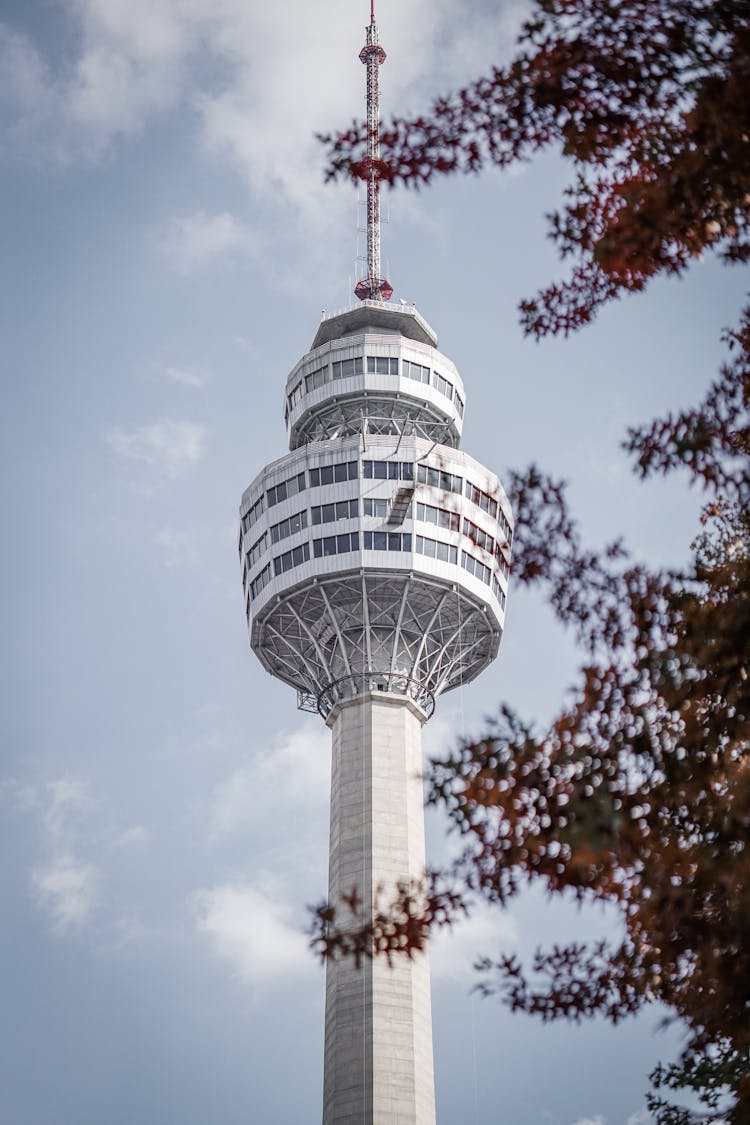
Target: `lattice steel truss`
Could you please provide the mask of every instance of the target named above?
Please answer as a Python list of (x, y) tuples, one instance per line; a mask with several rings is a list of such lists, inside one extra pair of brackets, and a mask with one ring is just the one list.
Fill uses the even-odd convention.
[(370, 394), (336, 401), (326, 407), (318, 408), (305, 420), (295, 427), (292, 450), (314, 441), (345, 438), (356, 434), (413, 435), (454, 448), (460, 443), (455, 425), (442, 413), (425, 402), (387, 395)]
[(379, 66), (386, 60), (386, 53), (379, 43), (373, 2), (371, 6), (371, 21), (366, 30), (366, 43), (358, 56), (366, 68), (367, 150), (367, 156), (361, 163), (360, 173), (367, 183), (367, 260), (368, 276), (357, 283), (355, 294), (361, 300), (389, 300), (393, 292), (392, 285), (381, 276), (380, 249), (380, 181), (382, 173), (382, 163), (380, 159), (379, 124)]
[(371, 688), (412, 696), (427, 710), (424, 700), (473, 679), (496, 655), (502, 632), (480, 601), (465, 590), (430, 581), (426, 576), (372, 570), (344, 573), (290, 590), (265, 608), (253, 624), (252, 646), (271, 673), (294, 687), (309, 706), (314, 701), (325, 716), (340, 698)]

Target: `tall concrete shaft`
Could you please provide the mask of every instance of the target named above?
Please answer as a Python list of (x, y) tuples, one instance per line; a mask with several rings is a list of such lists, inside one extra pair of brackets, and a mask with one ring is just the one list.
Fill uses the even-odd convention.
[[(368, 918), (380, 885), (386, 901), (403, 881), (419, 880), (425, 870), (421, 779), (421, 731), (442, 692), (471, 681), (495, 658), (503, 630), (512, 534), (512, 513), (497, 476), (459, 449), (465, 402), (463, 383), (453, 363), (437, 350), (437, 337), (414, 307), (366, 299), (356, 307), (322, 320), (311, 347), (288, 375), (284, 404), (290, 452), (265, 468), (242, 495), (239, 546), (251, 647), (267, 670), (297, 690), (298, 706), (319, 713), (333, 729), (329, 895), (339, 919), (348, 919), (342, 900), (356, 890), (362, 919)], [(327, 971), (323, 1125), (433, 1125), (435, 1117), (428, 961), (424, 957), (389, 965), (378, 957), (358, 969), (347, 962), (331, 961)]]
[[(361, 914), (353, 922), (368, 918), (378, 885), (393, 888), (401, 881), (417, 883), (425, 869), (421, 736), (424, 714), (410, 699), (374, 691), (338, 704), (327, 720), (333, 731), (329, 893), (329, 902), (338, 903), (355, 888), (362, 900)], [(435, 1121), (429, 964), (425, 956), (398, 959), (391, 967), (383, 957), (365, 961), (359, 969), (349, 961), (330, 961), (327, 967), (325, 1048), (324, 1123), (362, 1122), (411, 1122), (428, 1125)]]

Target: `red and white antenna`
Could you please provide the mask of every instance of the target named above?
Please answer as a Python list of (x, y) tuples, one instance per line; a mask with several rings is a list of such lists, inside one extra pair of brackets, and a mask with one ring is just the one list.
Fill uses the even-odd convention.
[(382, 169), (380, 158), (379, 129), (379, 66), (386, 60), (386, 53), (379, 43), (374, 11), (374, 0), (371, 0), (371, 19), (366, 31), (366, 43), (358, 56), (366, 68), (367, 144), (367, 155), (360, 165), (360, 174), (367, 184), (367, 264), (368, 276), (358, 282), (355, 288), (355, 295), (361, 300), (388, 301), (394, 290), (389, 281), (380, 277), (380, 181)]

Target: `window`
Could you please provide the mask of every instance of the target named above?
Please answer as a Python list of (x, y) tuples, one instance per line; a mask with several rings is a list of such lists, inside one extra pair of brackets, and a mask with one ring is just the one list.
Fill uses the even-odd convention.
[(488, 494), (482, 491), (467, 480), (465, 494), (473, 503), (494, 518), (497, 518), (498, 508), (497, 501)]
[(479, 560), (464, 550), (462, 553), (462, 565), (469, 573), (473, 574), (487, 585), (491, 585), (492, 581), (492, 575), (490, 569)]
[(411, 361), (403, 360), (403, 374), (407, 377), (426, 384), (430, 384), (430, 368)]
[(504, 609), (506, 604), (506, 596), (499, 583), (495, 577), (492, 578), (492, 588), (494, 593), (502, 608)]
[(416, 538), (416, 552), (429, 557), (455, 564), (457, 563), (457, 548), (444, 542), (417, 535)]
[(357, 461), (351, 461), (310, 469), (310, 487), (314, 487), (350, 480), (357, 479)]
[(374, 461), (364, 460), (363, 465), (364, 477), (369, 479), (390, 480), (413, 480), (413, 464), (409, 462)]
[(268, 506), (271, 507), (284, 500), (292, 497), (305, 489), (306, 485), (305, 480), (305, 472), (303, 471), (298, 474), (279, 484), (268, 489), (267, 494), (268, 502)]
[(256, 540), (247, 553), (246, 562), (248, 569), (252, 568), (264, 552), (267, 545), (267, 533), (264, 531), (260, 538)]
[(242, 526), (245, 533), (254, 524), (265, 509), (265, 496), (261, 495), (254, 503), (242, 518)]
[(361, 356), (349, 359), (339, 361), (332, 362), (332, 374), (334, 380), (344, 378), (355, 375), (362, 374), (363, 370), (363, 358)]
[(263, 569), (256, 578), (250, 585), (250, 595), (251, 599), (255, 599), (271, 579), (271, 565), (269, 562)]
[(302, 397), (303, 389), (302, 380), (300, 380), (288, 395), (288, 410), (287, 414), (292, 411)]
[(315, 558), (325, 557), (359, 550), (359, 532), (352, 532), (333, 536), (329, 536), (313, 540), (313, 553)]
[(464, 415), (464, 402), (457, 391), (455, 391), (454, 399), (457, 410), (459, 417), (463, 419)]
[(398, 375), (398, 358), (392, 357), (367, 356), (367, 373)]
[(412, 551), (412, 535), (407, 533), (395, 533), (378, 531), (372, 532), (367, 531), (363, 533), (364, 549), (398, 551)]
[(327, 382), (329, 377), (328, 372), (328, 364), (309, 373), (305, 378), (305, 392), (308, 393), (317, 388), (323, 385)]
[(270, 530), (272, 543), (275, 543), (307, 527), (307, 512), (305, 509), (276, 524), (271, 526)]
[(308, 543), (303, 543), (279, 556), (275, 557), (273, 561), (274, 573), (277, 576), (309, 560), (310, 555)]
[(463, 478), (432, 467), (421, 464), (417, 466), (417, 478), (418, 482), (447, 491), (452, 491), (461, 494), (463, 491)]
[(489, 534), (469, 520), (465, 518), (464, 523), (464, 533), (475, 545), (488, 551), (494, 554), (496, 547), (495, 539)]
[(335, 520), (357, 517), (359, 513), (358, 508), (358, 499), (347, 500), (311, 507), (311, 519), (312, 525), (331, 522)]
[(513, 533), (508, 520), (501, 508), (499, 508), (498, 515), (498, 523), (507, 541), (508, 547), (512, 546), (512, 539)]
[(364, 501), (364, 515), (384, 519), (388, 517), (389, 504), (388, 500), (375, 498), (366, 498)]
[(417, 503), (417, 519), (426, 522), (432, 523), (448, 530), (455, 531), (459, 531), (460, 518), (458, 514), (444, 509), (435, 507), (421, 503)]
[(504, 554), (502, 547), (498, 544), (496, 544), (495, 557), (497, 566), (500, 572), (507, 578), (510, 576), (510, 566), (508, 561)]
[(433, 372), (433, 384), (439, 392), (452, 401), (453, 396), (453, 384), (451, 383), (437, 372)]

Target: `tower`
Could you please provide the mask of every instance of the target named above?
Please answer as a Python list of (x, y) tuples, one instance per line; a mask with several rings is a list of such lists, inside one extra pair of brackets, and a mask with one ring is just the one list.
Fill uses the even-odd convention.
[[(498, 477), (459, 449), (465, 404), (464, 385), (453, 363), (438, 351), (436, 334), (413, 306), (387, 304), (393, 288), (380, 274), (378, 107), (378, 68), (385, 58), (372, 11), (361, 58), (367, 69), (368, 153), (360, 171), (368, 186), (368, 274), (355, 288), (360, 304), (321, 321), (311, 347), (287, 377), (284, 403), (289, 452), (263, 470), (241, 497), (239, 543), (246, 611), (252, 649), (269, 672), (296, 689), (299, 707), (318, 712), (332, 730), (329, 899), (334, 906), (356, 888), (366, 919), (378, 889), (421, 878), (425, 865), (420, 733), (442, 692), (473, 680), (496, 656), (503, 630), (513, 519)], [(377, 957), (359, 968), (334, 960), (327, 965), (323, 1125), (435, 1125), (429, 962), (419, 956), (389, 964)]]

